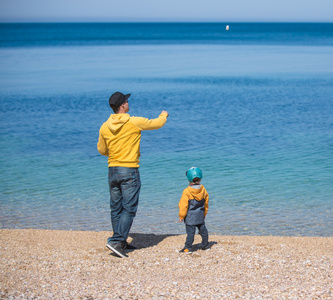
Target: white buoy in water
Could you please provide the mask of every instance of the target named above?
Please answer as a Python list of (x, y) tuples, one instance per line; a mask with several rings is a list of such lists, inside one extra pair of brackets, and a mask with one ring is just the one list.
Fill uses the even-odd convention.
[(229, 25), (226, 25), (226, 29), (228, 32), (229, 28)]

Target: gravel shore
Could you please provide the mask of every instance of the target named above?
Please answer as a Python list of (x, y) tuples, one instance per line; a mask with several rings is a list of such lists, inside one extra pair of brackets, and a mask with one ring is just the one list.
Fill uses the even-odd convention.
[[(138, 249), (128, 253), (128, 258), (117, 258), (105, 246), (109, 232), (34, 230), (5, 230), (0, 230), (1, 236), (0, 250), (1, 256), (0, 299), (238, 299), (333, 299), (333, 237), (320, 238), (310, 237), (263, 237), (241, 236), (210, 236), (211, 249), (204, 251), (199, 249), (191, 254), (186, 254), (177, 252), (184, 246), (185, 235), (159, 235), (132, 233), (128, 241), (133, 243)], [(201, 242), (198, 235), (195, 241), (196, 246)]]

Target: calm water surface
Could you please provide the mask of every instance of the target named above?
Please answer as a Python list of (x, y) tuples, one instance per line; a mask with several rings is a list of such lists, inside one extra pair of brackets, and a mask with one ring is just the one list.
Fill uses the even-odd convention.
[(109, 117), (108, 96), (117, 90), (132, 94), (130, 101), (130, 114), (154, 118), (165, 108), (170, 114), (167, 125), (158, 131), (143, 132), (141, 150), (141, 168), (142, 187), (139, 210), (133, 226), (133, 232), (158, 233), (185, 233), (184, 225), (178, 223), (178, 204), (182, 191), (187, 185), (185, 171), (193, 165), (200, 167), (204, 174), (203, 182), (210, 195), (210, 208), (206, 223), (211, 234), (240, 235), (333, 236), (333, 224), (333, 29), (333, 24), (230, 24), (230, 31), (226, 32), (223, 24), (57, 24), (5, 25), (0, 26), (0, 112), (1, 116), (0, 161), (0, 228), (41, 228), (75, 230), (111, 230), (107, 178), (107, 161), (96, 150), (99, 126)]

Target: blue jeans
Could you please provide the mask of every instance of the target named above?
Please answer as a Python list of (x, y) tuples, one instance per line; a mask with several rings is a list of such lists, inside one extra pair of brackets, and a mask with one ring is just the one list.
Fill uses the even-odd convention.
[(196, 228), (200, 229), (199, 230), (199, 235), (201, 236), (202, 240), (202, 247), (204, 247), (208, 246), (208, 231), (205, 225), (206, 224), (190, 225), (185, 224), (186, 228), (187, 237), (185, 243), (185, 248), (191, 250), (194, 239)]
[(108, 177), (110, 193), (111, 220), (113, 231), (113, 237), (108, 238), (108, 242), (113, 243), (124, 242), (127, 240), (129, 232), (136, 214), (139, 202), (139, 196), (141, 185), (140, 174), (138, 168), (116, 167), (109, 167), (109, 173)]

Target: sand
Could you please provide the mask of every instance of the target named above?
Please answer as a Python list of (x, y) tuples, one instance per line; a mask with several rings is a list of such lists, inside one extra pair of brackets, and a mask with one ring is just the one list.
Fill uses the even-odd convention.
[[(1, 248), (0, 299), (333, 299), (333, 237), (320, 238), (296, 237), (211, 236), (210, 235), (211, 250), (198, 250), (190, 254), (178, 253), (185, 241), (185, 235), (157, 235), (132, 233), (128, 241), (140, 248), (128, 253), (128, 258), (117, 258), (105, 247), (106, 239), (110, 236), (110, 232), (64, 231), (40, 230), (26, 229), (28, 230), (1, 230)], [(198, 246), (201, 238), (197, 237), (194, 243)]]

